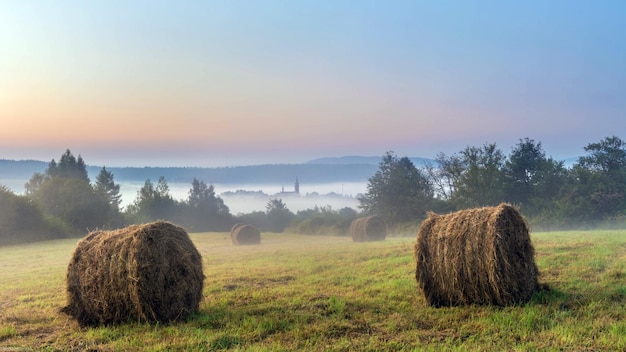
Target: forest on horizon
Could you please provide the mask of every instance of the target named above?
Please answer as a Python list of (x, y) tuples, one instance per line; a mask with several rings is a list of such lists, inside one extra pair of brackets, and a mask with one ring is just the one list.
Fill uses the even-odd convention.
[[(528, 138), (522, 139), (507, 155), (494, 143), (468, 147), (450, 156), (440, 152), (434, 162), (417, 167), (408, 157), (399, 157), (389, 150), (377, 165), (343, 165), (347, 167), (372, 167), (367, 177), (367, 191), (358, 197), (359, 211), (349, 208), (339, 209), (315, 208), (293, 213), (283, 199), (277, 197), (268, 201), (265, 210), (234, 216), (214, 189), (213, 180), (206, 181), (197, 172), (190, 183), (188, 199), (177, 200), (172, 197), (168, 182), (181, 182), (164, 175), (146, 179), (134, 202), (122, 210), (120, 206), (119, 175), (103, 166), (95, 178), (90, 178), (85, 161), (67, 150), (58, 161), (52, 160), (43, 172), (35, 172), (25, 185), (25, 195), (17, 195), (5, 186), (0, 186), (0, 237), (27, 240), (58, 238), (82, 234), (86, 229), (110, 228), (162, 219), (181, 224), (195, 232), (225, 231), (238, 222), (254, 224), (264, 231), (281, 232), (288, 227), (297, 233), (345, 235), (351, 221), (359, 216), (381, 215), (392, 231), (417, 226), (429, 211), (441, 213), (475, 207), (490, 206), (505, 202), (518, 206), (533, 227), (545, 230), (599, 227), (622, 227), (626, 225), (626, 142), (615, 135), (583, 147), (585, 153), (570, 167), (546, 155), (541, 143)], [(293, 170), (322, 170), (321, 179), (342, 170), (340, 165), (304, 165), (284, 165)], [(287, 184), (301, 176), (297, 173), (284, 176)], [(259, 183), (263, 173), (245, 173)], [(176, 170), (192, 172), (197, 168), (172, 168)], [(271, 170), (271, 166), (261, 165), (258, 170)], [(245, 167), (219, 169), (243, 171)]]

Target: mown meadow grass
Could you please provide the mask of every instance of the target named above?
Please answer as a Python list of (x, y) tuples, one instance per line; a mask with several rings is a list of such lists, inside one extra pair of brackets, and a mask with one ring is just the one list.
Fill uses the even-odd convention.
[(136, 323), (105, 327), (83, 328), (58, 310), (66, 304), (65, 273), (77, 239), (0, 247), (0, 350), (91, 351), (178, 351), (244, 350), (249, 351), (442, 351), (529, 351), (538, 350), (613, 351), (626, 349), (626, 231), (571, 231), (532, 233), (541, 283), (549, 288), (538, 292), (528, 304), (510, 307), (477, 306), (432, 308), (427, 305), (415, 281), (414, 238), (389, 238), (384, 242), (354, 243), (347, 237), (282, 234), (263, 234), (262, 245), (234, 247), (227, 233), (203, 233), (190, 235), (204, 259), (204, 298), (199, 311), (184, 322), (167, 325)]

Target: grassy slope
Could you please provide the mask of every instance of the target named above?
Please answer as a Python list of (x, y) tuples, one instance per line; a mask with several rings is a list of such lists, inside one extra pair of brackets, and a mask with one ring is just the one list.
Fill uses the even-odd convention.
[(289, 235), (264, 235), (261, 246), (233, 247), (227, 234), (197, 234), (191, 235), (205, 260), (205, 298), (198, 313), (186, 322), (168, 326), (158, 326), (134, 323), (115, 327), (81, 329), (74, 321), (57, 311), (65, 304), (64, 277), (76, 240), (63, 240), (0, 248), (0, 349), (19, 347), (48, 350), (208, 350), (231, 349), (260, 350), (521, 350), (626, 350), (626, 231), (533, 233), (542, 283), (547, 283), (553, 290), (541, 292), (526, 306), (501, 308), (477, 306), (435, 309), (427, 306), (414, 280), (413, 238), (394, 238), (383, 242), (354, 244), (348, 238)]

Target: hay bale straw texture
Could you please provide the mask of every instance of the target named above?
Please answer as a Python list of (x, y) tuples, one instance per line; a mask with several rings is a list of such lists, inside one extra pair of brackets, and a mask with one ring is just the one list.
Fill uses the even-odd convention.
[(378, 216), (370, 216), (366, 217), (358, 218), (351, 223), (350, 230), (350, 234), (354, 242), (379, 241), (385, 240), (387, 233), (386, 225), (383, 219)]
[(470, 304), (498, 305), (503, 306), (527, 302), (538, 288), (538, 271), (534, 259), (534, 251), (526, 221), (515, 207), (507, 204), (500, 204), (499, 206), (470, 209), (444, 215), (429, 213), (419, 230), (415, 247), (415, 254), (417, 263), (416, 279), (423, 291), (428, 304), (435, 306), (454, 306)]
[(68, 305), (61, 310), (77, 319), (81, 325), (106, 325), (134, 321), (157, 322), (167, 323), (183, 319), (198, 309), (201, 298), (204, 277), (201, 256), (184, 229), (168, 222), (159, 221), (151, 223), (131, 226), (113, 231), (93, 231), (78, 243), (68, 267), (67, 277)]
[(231, 238), (233, 245), (252, 245), (261, 243), (261, 234), (259, 230), (255, 227), (251, 225), (241, 224), (235, 224), (231, 230)]

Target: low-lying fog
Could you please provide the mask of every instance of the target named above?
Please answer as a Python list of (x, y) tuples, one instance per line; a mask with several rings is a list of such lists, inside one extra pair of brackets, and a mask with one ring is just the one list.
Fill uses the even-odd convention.
[[(330, 207), (337, 209), (348, 207), (358, 210), (358, 204), (357, 195), (365, 193), (367, 184), (359, 182), (346, 183), (300, 184), (300, 194), (293, 193), (293, 185), (281, 185), (273, 184), (259, 185), (249, 184), (245, 185), (223, 184), (214, 184), (215, 194), (222, 198), (225, 204), (229, 207), (231, 214), (247, 213), (266, 210), (266, 206), (270, 199), (281, 199), (293, 213), (316, 207)], [(122, 196), (122, 207), (134, 202), (138, 191), (145, 183), (120, 182), (120, 192)], [(191, 183), (168, 183), (170, 194), (175, 200), (187, 200)]]
[[(215, 193), (222, 198), (230, 210), (231, 214), (248, 213), (256, 211), (264, 211), (269, 199), (281, 199), (293, 213), (316, 207), (330, 207), (337, 209), (348, 207), (358, 210), (358, 203), (357, 196), (366, 192), (367, 183), (363, 182), (347, 182), (343, 183), (300, 184), (300, 194), (294, 194), (294, 184), (283, 185), (273, 184), (214, 184)], [(144, 182), (123, 182), (118, 182), (122, 198), (121, 207), (125, 207), (135, 201), (139, 189), (143, 186)], [(189, 191), (191, 187), (190, 183), (168, 183), (171, 196), (177, 200), (187, 200)], [(1, 179), (0, 184), (6, 186), (16, 194), (24, 194), (24, 185), (27, 181), (15, 179)]]

